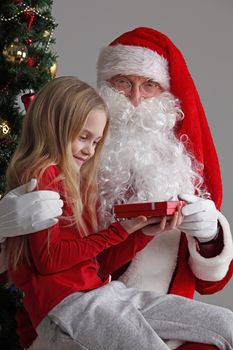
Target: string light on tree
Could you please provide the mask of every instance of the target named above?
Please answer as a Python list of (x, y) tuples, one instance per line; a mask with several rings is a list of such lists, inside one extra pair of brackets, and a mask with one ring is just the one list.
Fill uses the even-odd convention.
[(27, 10), (32, 9), (28, 6), (24, 9), (19, 11), (14, 15), (10, 17), (6, 17), (2, 15), (0, 17), (0, 21), (5, 22), (9, 22), (14, 20), (23, 13), (29, 11)]
[(22, 4), (22, 6), (26, 6), (24, 9), (19, 11), (14, 15), (10, 17), (6, 17), (2, 15), (0, 17), (0, 21), (4, 22), (8, 22), (13, 20), (15, 19), (22, 14), (27, 13), (29, 12), (37, 15), (43, 19), (47, 21), (49, 21), (55, 24), (55, 21), (50, 18), (47, 17), (41, 14), (39, 11), (32, 7), (28, 6), (24, 5), (26, 4)]

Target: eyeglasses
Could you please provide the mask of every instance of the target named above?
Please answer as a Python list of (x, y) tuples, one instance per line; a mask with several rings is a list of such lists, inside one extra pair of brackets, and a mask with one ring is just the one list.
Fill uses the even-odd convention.
[(155, 96), (162, 91), (160, 84), (152, 80), (146, 80), (140, 84), (138, 85), (138, 83), (136, 82), (131, 81), (127, 78), (123, 76), (116, 76), (112, 78), (109, 81), (112, 87), (120, 92), (122, 92), (125, 96), (129, 96), (130, 95), (133, 88), (133, 87), (137, 85), (139, 86), (139, 89), (143, 97), (147, 98)]

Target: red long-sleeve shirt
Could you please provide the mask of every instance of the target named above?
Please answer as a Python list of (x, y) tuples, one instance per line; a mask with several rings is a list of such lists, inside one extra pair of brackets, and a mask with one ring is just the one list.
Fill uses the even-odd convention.
[[(36, 327), (52, 308), (60, 302), (67, 296), (74, 292), (91, 290), (102, 286), (109, 282), (109, 274), (133, 258), (137, 252), (145, 246), (152, 238), (139, 231), (129, 236), (119, 223), (113, 223), (108, 229), (100, 231), (97, 233), (91, 233), (85, 237), (80, 236), (75, 225), (70, 226), (64, 218), (61, 218), (57, 224), (50, 229), (49, 248), (48, 247), (48, 230), (44, 230), (36, 233), (30, 234), (27, 239), (29, 244), (31, 265), (25, 263), (18, 267), (16, 271), (10, 270), (11, 277), (16, 286), (24, 292), (24, 305), (28, 312), (34, 328)], [(52, 182), (59, 175), (59, 171), (57, 167), (51, 165), (45, 172), (39, 184), (40, 189), (50, 189), (58, 192), (65, 193), (64, 186), (61, 182)], [(111, 260), (111, 254), (115, 256), (118, 249), (110, 249), (108, 259), (106, 251), (113, 246), (119, 247), (118, 259)], [(65, 215), (71, 215), (71, 210), (64, 198), (64, 211)], [(128, 245), (121, 245), (125, 240), (129, 240)]]

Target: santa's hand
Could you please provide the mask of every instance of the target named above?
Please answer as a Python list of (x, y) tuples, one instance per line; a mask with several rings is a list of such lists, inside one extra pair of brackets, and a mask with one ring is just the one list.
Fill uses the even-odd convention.
[(0, 241), (4, 241), (4, 238), (36, 232), (52, 226), (59, 221), (55, 218), (62, 214), (62, 210), (63, 202), (58, 193), (51, 191), (44, 190), (32, 192), (36, 187), (37, 183), (36, 179), (32, 179), (30, 182), (11, 191), (0, 201)]
[(214, 203), (212, 200), (204, 199), (194, 195), (188, 194), (180, 194), (179, 199), (186, 201), (187, 204), (182, 208), (183, 221), (178, 228), (182, 231), (189, 235), (197, 238), (199, 242), (206, 242), (212, 240), (216, 235), (218, 231), (218, 214)]

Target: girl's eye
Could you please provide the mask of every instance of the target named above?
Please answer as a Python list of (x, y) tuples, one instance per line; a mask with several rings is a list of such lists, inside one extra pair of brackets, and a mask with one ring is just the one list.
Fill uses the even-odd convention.
[(93, 144), (98, 145), (99, 144), (102, 138), (99, 138), (93, 142), (95, 143)]
[(88, 138), (86, 136), (82, 135), (80, 135), (79, 138), (81, 140), (86, 140)]

